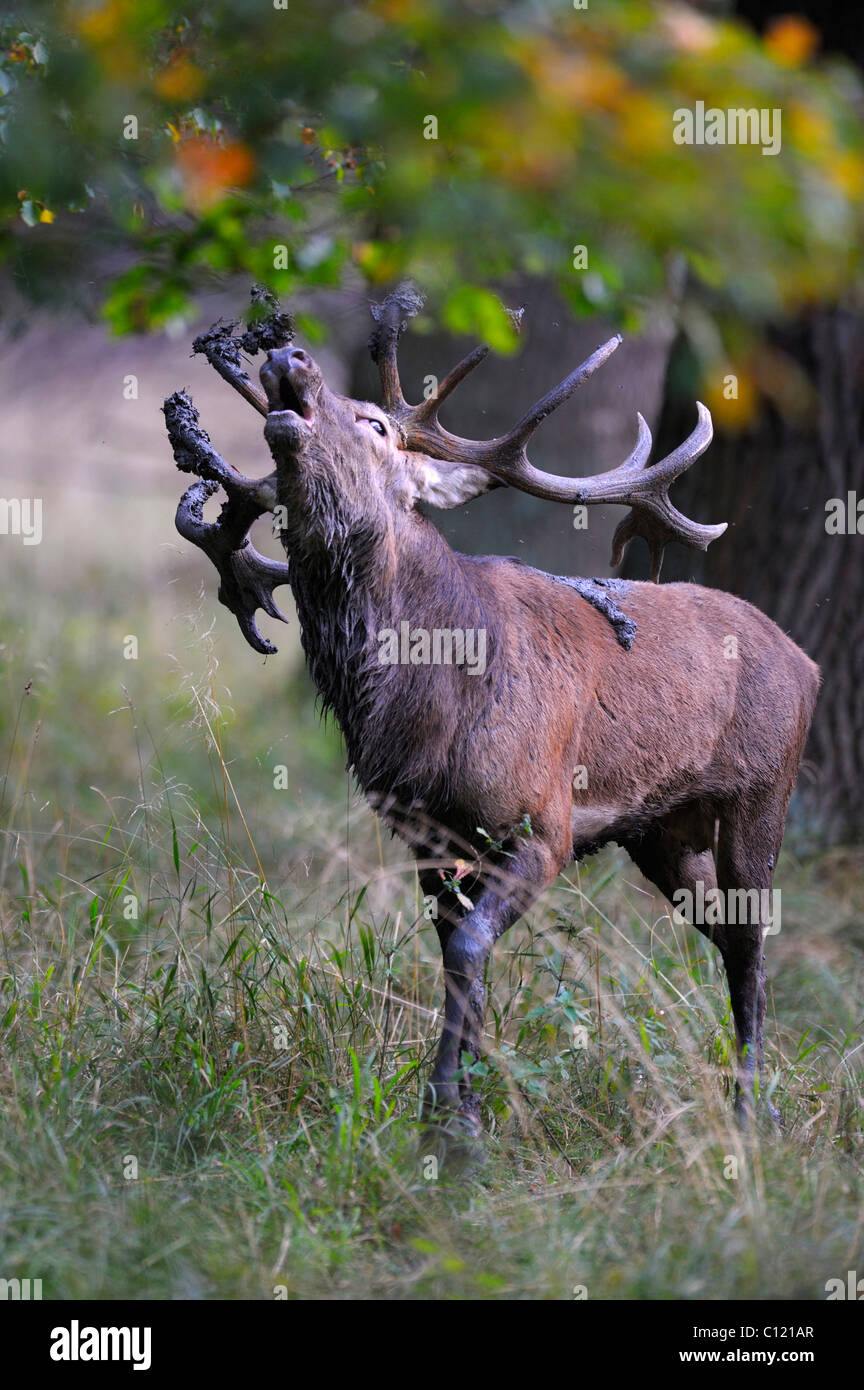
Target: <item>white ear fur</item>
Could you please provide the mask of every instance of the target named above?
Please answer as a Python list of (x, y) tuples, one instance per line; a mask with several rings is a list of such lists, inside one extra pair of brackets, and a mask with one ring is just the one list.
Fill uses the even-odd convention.
[(407, 457), (412, 487), (415, 501), (423, 501), (442, 509), (453, 509), (502, 484), (484, 469), (476, 466), (435, 459), (423, 454), (409, 453)]

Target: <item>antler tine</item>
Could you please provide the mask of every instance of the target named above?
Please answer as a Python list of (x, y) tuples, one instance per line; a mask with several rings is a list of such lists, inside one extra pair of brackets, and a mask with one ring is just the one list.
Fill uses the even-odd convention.
[(427, 399), (415, 407), (409, 407), (412, 417), (419, 419), (435, 417), (440, 406), (472, 371), (488, 356), (490, 349), (486, 344), (477, 347), (456, 365), (439, 384), (436, 391)]
[(508, 443), (524, 443), (548, 415), (562, 404), (611, 357), (622, 341), (621, 335), (617, 334), (600, 347), (561, 382), (537, 402), (503, 438)]
[[(626, 502), (664, 496), (670, 484), (705, 452), (713, 437), (713, 426), (710, 412), (701, 402), (697, 402), (697, 425), (688, 438), (671, 453), (646, 469), (645, 462), (652, 442), (650, 431), (641, 414), (637, 414), (639, 429), (639, 442), (627, 461), (609, 472), (585, 478), (572, 480), (582, 494), (575, 501), (600, 502)], [(644, 456), (640, 457), (645, 440)]]
[[(634, 497), (631, 510), (618, 526), (613, 537), (611, 564), (616, 567), (622, 560), (630, 541), (640, 535), (649, 546), (651, 580), (658, 583), (666, 544), (672, 540), (678, 540), (703, 551), (728, 528), (726, 523), (711, 525), (696, 523), (675, 508), (668, 495), (668, 489), (673, 481), (705, 452), (714, 434), (710, 413), (701, 402), (697, 402), (698, 423), (691, 435), (669, 455), (645, 471), (642, 478), (647, 490)], [(633, 493), (639, 491), (639, 480)]]
[(266, 396), (251, 380), (240, 362), (238, 340), (232, 335), (238, 324), (234, 321), (226, 324), (216, 323), (205, 333), (195, 338), (193, 342), (193, 353), (202, 353), (222, 379), (230, 385), (262, 415), (266, 417), (269, 408)]
[(409, 282), (403, 282), (380, 303), (370, 303), (370, 310), (376, 325), (367, 343), (373, 360), (378, 367), (381, 384), (383, 408), (398, 419), (411, 410), (403, 396), (398, 367), (398, 343), (410, 319), (420, 312), (425, 302), (425, 297)]
[[(264, 654), (276, 653), (277, 647), (261, 635), (254, 618), (257, 608), (282, 621), (287, 621), (273, 599), (273, 589), (288, 582), (288, 565), (268, 559), (257, 552), (247, 535), (253, 521), (276, 506), (275, 473), (259, 480), (246, 478), (228, 465), (214, 449), (205, 430), (200, 426), (198, 414), (186, 392), (176, 392), (164, 402), (163, 410), (176, 464), (181, 471), (198, 474), (198, 480), (182, 495), (174, 521), (180, 534), (206, 552), (220, 574), (219, 600), (234, 613), (243, 634), (254, 649)], [(203, 519), (203, 506), (221, 485), (228, 497), (216, 522), (210, 524)]]
[(524, 454), (524, 443), (544, 419), (573, 394), (615, 351), (622, 341), (620, 333), (611, 338), (535, 404), (505, 436), (487, 441), (467, 440), (448, 431), (438, 422), (438, 411), (441, 405), (490, 352), (487, 344), (476, 347), (446, 375), (433, 395), (413, 407), (404, 398), (398, 367), (398, 343), (410, 319), (422, 309), (425, 299), (410, 282), (404, 282), (378, 303), (369, 304), (376, 325), (367, 345), (379, 371), (383, 408), (399, 423), (409, 449), (421, 449), (435, 457), (484, 466), (505, 482), (523, 486), (521, 479), (532, 483), (546, 476), (533, 469)]
[(410, 282), (403, 282), (380, 303), (371, 303), (370, 308), (376, 326), (368, 342), (370, 353), (379, 371), (383, 408), (398, 422), (410, 448), (417, 430), (434, 429), (437, 423), (437, 411), (441, 404), (490, 352), (489, 346), (481, 345), (474, 349), (448, 373), (431, 396), (413, 406), (406, 401), (402, 389), (398, 366), (398, 344), (409, 320), (422, 309), (425, 299)]

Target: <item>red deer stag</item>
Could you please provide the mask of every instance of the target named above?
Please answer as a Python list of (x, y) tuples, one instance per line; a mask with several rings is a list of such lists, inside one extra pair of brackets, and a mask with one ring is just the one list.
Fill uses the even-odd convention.
[[(726, 529), (688, 520), (669, 502), (669, 487), (706, 449), (713, 435), (710, 414), (700, 403), (693, 434), (664, 460), (647, 465), (652, 436), (640, 415), (636, 448), (624, 463), (604, 474), (570, 480), (540, 472), (527, 459), (526, 443), (536, 427), (611, 355), (621, 338), (609, 340), (499, 438), (480, 442), (455, 436), (439, 423), (439, 408), (488, 351), (479, 347), (449, 373), (431, 397), (412, 407), (403, 396), (396, 360), (399, 336), (423, 300), (407, 285), (373, 307), (372, 355), (381, 374), (381, 406), (335, 394), (308, 353), (292, 346), (288, 317), (272, 313), (241, 337), (219, 324), (194, 345), (262, 413), (275, 470), (259, 481), (240, 476), (215, 452), (186, 393), (174, 393), (164, 408), (177, 466), (198, 476), (179, 504), (176, 528), (209, 555), (221, 575), (220, 596), (257, 652), (276, 650), (256, 629), (256, 608), (281, 619), (272, 591), (286, 582), (294, 595), (306, 658), (323, 705), (335, 713), (345, 738), (350, 765), (372, 806), (416, 853), (423, 892), (436, 900), (446, 985), (444, 1029), (427, 1094), (427, 1111), (456, 1112), (469, 1127), (478, 1127), (478, 1103), (462, 1062), (479, 1057), (485, 1009), (484, 970), (493, 944), (571, 861), (615, 840), (670, 901), (679, 889), (721, 902), (737, 889), (761, 904), (748, 921), (693, 922), (718, 947), (726, 967), (739, 1051), (735, 1109), (745, 1120), (760, 1074), (765, 1006), (765, 908), (818, 686), (818, 668), (768, 618), (739, 598), (686, 583), (579, 581), (548, 575), (513, 559), (455, 554), (417, 503), (452, 509), (500, 485), (569, 504), (620, 503), (632, 508), (615, 534), (613, 564), (637, 534), (647, 540), (656, 582), (665, 544), (674, 539), (703, 550)], [(248, 541), (249, 526), (265, 512), (276, 512), (288, 564), (265, 560)], [(472, 635), (475, 661), (434, 659), (433, 638)], [(241, 365), (240, 351), (266, 351), (259, 392)], [(217, 522), (205, 523), (202, 504), (221, 486), (228, 497)], [(473, 866), (459, 882), (440, 868), (461, 858)]]

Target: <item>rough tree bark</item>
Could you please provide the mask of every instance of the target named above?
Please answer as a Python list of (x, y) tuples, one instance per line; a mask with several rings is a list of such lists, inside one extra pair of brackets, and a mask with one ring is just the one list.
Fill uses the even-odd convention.
[[(719, 431), (699, 479), (684, 479), (678, 491), (679, 503), (696, 515), (729, 520), (731, 533), (694, 562), (676, 547), (668, 551), (664, 579), (692, 577), (750, 598), (791, 635), (822, 667), (824, 681), (793, 808), (809, 830), (828, 843), (854, 843), (864, 830), (864, 537), (826, 533), (826, 502), (853, 492), (864, 499), (864, 321), (857, 306), (812, 312), (773, 333), (773, 342), (805, 372), (815, 395), (815, 408), (807, 425), (766, 409), (743, 436)], [(733, 12), (762, 33), (776, 17), (793, 13), (807, 18), (821, 34), (823, 52), (841, 54), (864, 69), (864, 11), (845, 0), (735, 0)], [(680, 425), (682, 354), (680, 348), (671, 355), (658, 448)], [(695, 7), (716, 13), (716, 5), (697, 1)]]
[[(687, 513), (728, 520), (730, 532), (704, 555), (691, 556), (676, 546), (668, 551), (663, 579), (694, 579), (741, 595), (760, 607), (822, 666), (824, 682), (799, 783), (797, 816), (824, 841), (838, 844), (860, 838), (864, 827), (864, 535), (830, 534), (826, 529), (826, 503), (852, 492), (864, 500), (864, 319), (840, 310), (808, 314), (801, 322), (772, 334), (773, 345), (794, 359), (806, 373), (816, 396), (810, 423), (786, 420), (774, 409), (765, 409), (746, 432), (736, 436), (719, 429), (699, 479), (683, 478), (675, 500)], [(688, 388), (685, 351), (679, 343), (671, 356), (658, 448), (681, 427)], [(644, 573), (645, 555), (632, 559), (630, 573)]]

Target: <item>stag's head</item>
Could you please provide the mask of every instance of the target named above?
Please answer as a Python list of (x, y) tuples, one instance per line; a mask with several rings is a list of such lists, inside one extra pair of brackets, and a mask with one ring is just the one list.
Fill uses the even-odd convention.
[(328, 492), (339, 499), (342, 510), (359, 514), (377, 509), (385, 516), (389, 510), (411, 506), (423, 490), (422, 457), (409, 451), (397, 424), (380, 405), (340, 395), (329, 388), (317, 363), (302, 348), (286, 347), (271, 351), (259, 374), (269, 404), (264, 434), (277, 468), (281, 491), (307, 495)]
[(322, 514), (336, 509), (344, 522), (375, 524), (379, 531), (390, 530), (400, 514), (413, 509), (420, 500), (442, 507), (455, 507), (501, 484), (489, 471), (454, 459), (436, 458), (419, 447), (395, 409), (341, 395), (329, 388), (317, 363), (303, 349), (289, 346), (271, 350), (259, 373), (268, 408), (264, 433), (276, 466), (280, 499), (303, 504), (298, 510), (306, 525), (319, 523), (332, 534), (333, 516)]
[[(218, 371), (266, 417), (265, 435), (277, 469), (267, 479), (242, 479), (215, 454), (186, 396), (180, 392), (166, 402), (166, 417), (179, 468), (197, 473), (202, 482), (189, 489), (178, 508), (177, 529), (209, 553), (223, 578), (219, 597), (235, 612), (245, 636), (260, 651), (276, 650), (258, 633), (253, 616), (257, 606), (281, 618), (272, 598), (273, 587), (289, 580), (288, 569), (257, 556), (246, 536), (251, 521), (280, 502), (290, 518), (286, 546), (309, 546), (360, 535), (392, 537), (400, 519), (421, 501), (443, 508), (455, 507), (504, 484), (545, 499), (576, 504), (626, 504), (632, 509), (614, 534), (612, 564), (619, 563), (628, 541), (639, 534), (649, 543), (653, 579), (658, 579), (664, 546), (674, 538), (702, 551), (727, 528), (696, 523), (676, 510), (668, 496), (670, 484), (704, 452), (713, 436), (710, 415), (699, 402), (696, 429), (671, 455), (648, 467), (652, 435), (640, 414), (634, 451), (622, 464), (604, 474), (569, 479), (539, 471), (527, 458), (526, 443), (537, 427), (609, 358), (622, 340), (616, 334), (532, 407), (506, 434), (488, 441), (466, 439), (449, 432), (439, 421), (440, 407), (489, 352), (480, 346), (449, 371), (433, 394), (414, 406), (405, 401), (397, 363), (399, 337), (423, 301), (413, 288), (404, 285), (372, 308), (375, 327), (369, 345), (381, 379), (381, 404), (359, 401), (332, 392), (312, 356), (291, 344), (284, 317), (276, 315), (240, 340), (220, 325), (195, 342)], [(240, 349), (268, 352), (260, 373), (263, 393), (253, 386), (239, 362)], [(221, 484), (229, 498), (218, 523), (203, 523), (203, 502)]]

